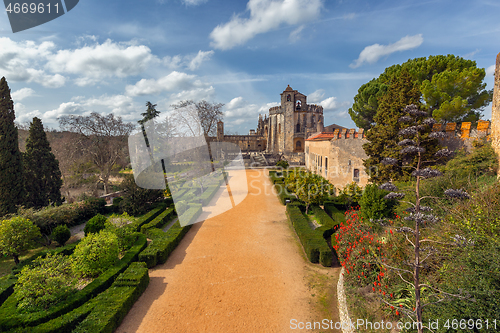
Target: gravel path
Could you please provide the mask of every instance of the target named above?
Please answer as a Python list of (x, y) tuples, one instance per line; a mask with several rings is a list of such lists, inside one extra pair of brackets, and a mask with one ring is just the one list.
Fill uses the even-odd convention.
[(266, 175), (266, 170), (247, 170), (249, 195), (233, 209), (194, 225), (166, 263), (150, 270), (150, 285), (130, 311), (116, 332), (124, 333), (141, 332), (291, 332), (291, 318), (301, 322), (311, 321), (319, 315), (313, 312), (311, 293), (307, 275), (312, 266), (305, 261), (297, 244), (296, 238), (286, 220), (285, 207), (280, 204)]

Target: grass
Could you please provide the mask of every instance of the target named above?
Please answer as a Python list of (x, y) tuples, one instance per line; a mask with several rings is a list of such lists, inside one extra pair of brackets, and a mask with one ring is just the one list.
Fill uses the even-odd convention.
[[(13, 267), (15, 266), (14, 259), (11, 257), (2, 256), (1, 258), (0, 256), (0, 277), (6, 276), (6, 275), (10, 274)], [(19, 257), (20, 261), (24, 260), (37, 253), (48, 248), (56, 248), (54, 247), (56, 246), (52, 245), (48, 247), (43, 246), (31, 249)]]

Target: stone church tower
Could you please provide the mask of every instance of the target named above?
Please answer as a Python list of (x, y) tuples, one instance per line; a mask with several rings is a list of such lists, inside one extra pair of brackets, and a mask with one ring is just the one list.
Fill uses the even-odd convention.
[[(496, 64), (494, 84), (494, 91), (492, 105), (491, 132), (491, 138), (492, 146), (500, 159), (500, 52), (496, 59)], [(500, 177), (500, 168), (498, 174)]]
[(269, 109), (269, 118), (265, 119), (262, 124), (263, 128), (262, 133), (267, 140), (267, 152), (273, 154), (281, 154), (292, 157), (294, 155), (303, 156), (305, 145), (305, 140), (312, 134), (323, 128), (323, 106), (311, 105), (307, 104), (307, 96), (293, 89), (289, 85), (281, 94), (281, 105)]

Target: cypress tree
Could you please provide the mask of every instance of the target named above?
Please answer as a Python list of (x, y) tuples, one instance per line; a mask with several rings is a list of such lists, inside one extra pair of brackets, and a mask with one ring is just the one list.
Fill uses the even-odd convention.
[[(420, 105), (420, 92), (416, 83), (406, 68), (402, 68), (400, 72), (392, 76), (389, 87), (386, 93), (379, 98), (379, 105), (377, 113), (374, 118), (376, 125), (369, 130), (366, 135), (368, 142), (362, 146), (369, 158), (365, 160), (364, 165), (370, 177), (370, 181), (377, 183), (392, 180), (408, 180), (413, 169), (408, 166), (416, 166), (416, 159), (401, 161), (400, 168), (395, 169), (381, 163), (381, 160), (385, 157), (399, 158), (402, 147), (398, 145), (400, 139), (398, 134), (401, 129), (409, 126), (408, 124), (399, 122), (398, 119), (404, 115), (404, 108), (411, 104)], [(431, 157), (438, 149), (438, 144), (437, 140), (431, 140), (425, 143), (426, 152), (422, 155), (426, 158)], [(425, 140), (430, 132), (430, 127), (427, 132), (423, 133)]]
[(26, 151), (23, 155), (25, 178), (26, 182), (25, 186), (27, 194), (26, 201), (26, 206), (38, 208), (46, 206), (53, 203), (59, 205), (62, 201), (60, 189), (62, 185), (62, 180), (58, 162), (51, 150), (46, 134), (44, 131), (42, 122), (39, 118), (34, 117), (29, 130), (29, 135), (26, 142)]
[(0, 81), (0, 216), (17, 211), (16, 205), (22, 205), (25, 195), (23, 177), (22, 157), (18, 145), (18, 131), (14, 124), (15, 115), (13, 102), (10, 93), (10, 89), (4, 76)]

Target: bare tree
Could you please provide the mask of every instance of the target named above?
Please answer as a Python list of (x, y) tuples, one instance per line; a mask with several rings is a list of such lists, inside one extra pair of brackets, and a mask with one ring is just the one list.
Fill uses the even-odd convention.
[(109, 178), (115, 166), (126, 154), (127, 138), (136, 125), (130, 123), (126, 123), (122, 121), (121, 117), (116, 117), (112, 114), (104, 116), (94, 112), (87, 116), (81, 116), (71, 115), (58, 118), (61, 129), (81, 134), (77, 142), (79, 146), (88, 156), (100, 172), (99, 179), (104, 185), (104, 190), (105, 194), (109, 193)]
[[(173, 117), (173, 121), (180, 121), (183, 125), (187, 125), (193, 134), (200, 130), (197, 128), (192, 128), (193, 124), (200, 124), (205, 137), (216, 136), (217, 122), (223, 120), (223, 113), (221, 109), (224, 104), (220, 103), (210, 103), (204, 100), (196, 103), (190, 99), (186, 101), (182, 101), (177, 104), (170, 105), (176, 110), (182, 109), (191, 111), (185, 114), (182, 112), (174, 112)], [(194, 106), (194, 108), (189, 108), (189, 106)]]

